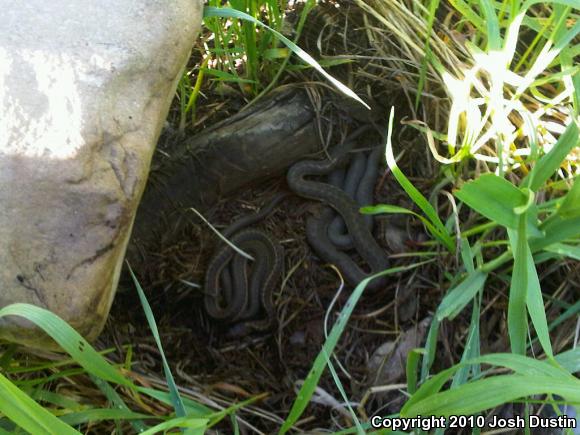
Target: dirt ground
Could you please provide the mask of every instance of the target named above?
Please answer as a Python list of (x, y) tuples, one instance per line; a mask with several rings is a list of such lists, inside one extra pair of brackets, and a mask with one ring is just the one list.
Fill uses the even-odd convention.
[[(348, 285), (341, 290), (341, 281), (335, 270), (318, 258), (305, 240), (304, 224), (314, 204), (310, 201), (290, 194), (265, 220), (256, 225), (278, 239), (285, 250), (285, 266), (283, 282), (274, 296), (277, 316), (276, 326), (268, 332), (232, 338), (228, 336), (228, 326), (208, 318), (203, 308), (203, 292), (196, 285), (203, 284), (205, 271), (218, 243), (218, 238), (205, 224), (193, 218), (177, 230), (169, 223), (160, 224), (158, 243), (148, 254), (148, 261), (137, 272), (156, 317), (166, 355), (179, 386), (196, 392), (223, 407), (259, 395), (258, 401), (240, 411), (240, 418), (264, 433), (272, 433), (288, 414), (300, 382), (305, 378), (325, 339), (325, 330), (331, 327), (352, 290)], [(399, 389), (405, 381), (404, 366), (407, 351), (423, 345), (428, 322), (446, 291), (459, 259), (437, 251), (436, 245), (430, 244), (419, 219), (399, 216), (379, 217), (375, 236), (389, 255), (391, 266), (403, 266), (431, 259), (430, 263), (409, 271), (392, 275), (384, 289), (360, 300), (335, 352), (335, 367), (347, 395), (363, 416), (397, 412), (406, 397)], [(123, 279), (100, 343), (102, 347), (116, 347), (111, 359), (124, 360), (129, 342), (133, 346), (134, 370), (150, 380), (162, 378), (161, 360), (132, 283)], [(425, 143), (415, 130), (399, 127), (394, 140), (400, 168), (427, 197), (438, 180), (438, 174)], [(508, 350), (505, 313), (508, 285), (503, 275), (490, 276), (482, 311), (482, 353)], [(273, 179), (222, 200), (206, 213), (205, 217), (218, 228), (224, 228), (239, 217), (256, 212), (277, 192), (289, 190), (284, 179)], [(351, 421), (336, 383), (327, 369), (319, 384), (319, 389), (299, 425), (305, 430), (351, 426)], [(386, 128), (386, 113), (391, 104), (399, 108), (399, 118), (405, 117), (408, 96), (394, 78), (382, 81), (362, 79), (360, 73), (351, 84), (358, 92), (371, 82), (379, 126)], [(438, 353), (434, 370), (457, 362), (461, 358), (471, 310), (465, 310), (458, 318), (441, 326)], [(375, 202), (413, 208), (407, 196), (383, 165), (375, 190)], [(209, 88), (206, 93), (209, 102), (192, 134), (237, 111), (244, 102), (234, 97), (222, 104)], [(550, 265), (540, 274), (543, 284), (558, 283), (568, 278), (579, 282), (579, 268)], [(324, 116), (337, 127), (352, 128), (360, 121), (352, 111), (345, 114), (331, 105)], [(361, 31), (345, 43), (339, 34), (336, 52), (369, 53)], [(316, 36), (306, 32), (302, 46), (315, 51)], [(351, 66), (332, 72), (340, 78), (352, 73)], [(344, 25), (345, 15), (333, 15), (337, 29)], [(450, 205), (441, 199), (441, 216), (448, 216)], [(464, 209), (460, 215), (465, 223), (471, 217)], [(432, 253), (426, 257), (416, 256), (419, 251)], [(372, 64), (360, 69), (373, 72)], [(224, 422), (224, 434), (232, 429)], [(566, 340), (562, 332), (562, 346)]]

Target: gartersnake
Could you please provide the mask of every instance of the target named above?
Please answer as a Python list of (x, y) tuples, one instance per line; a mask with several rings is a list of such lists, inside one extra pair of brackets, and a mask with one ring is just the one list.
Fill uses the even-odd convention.
[[(318, 216), (310, 217), (306, 224), (306, 232), (309, 243), (318, 255), (324, 260), (337, 266), (351, 285), (356, 285), (362, 280), (370, 275), (385, 270), (388, 266), (388, 261), (386, 253), (377, 243), (367, 225), (359, 212), (359, 204), (344, 191), (336, 186), (318, 181), (308, 180), (307, 176), (319, 176), (328, 174), (338, 167), (348, 151), (353, 147), (354, 140), (365, 131), (364, 127), (354, 132), (345, 142), (333, 150), (329, 160), (324, 161), (316, 160), (308, 160), (299, 162), (293, 165), (288, 172), (287, 177), (288, 184), (293, 191), (301, 196), (319, 201), (327, 205), (319, 211)], [(333, 209), (339, 213), (345, 223), (355, 248), (370, 269), (370, 274), (363, 271), (351, 257), (337, 248), (330, 239), (328, 229), (334, 217)], [(369, 289), (374, 290), (379, 288), (384, 284), (384, 280), (376, 280), (369, 285)]]
[[(206, 272), (204, 301), (206, 310), (211, 317), (231, 323), (243, 322), (244, 327), (250, 330), (266, 330), (272, 323), (274, 316), (272, 298), (273, 291), (280, 278), (283, 268), (284, 252), (278, 242), (265, 232), (255, 229), (242, 229), (265, 218), (287, 194), (282, 193), (275, 196), (272, 201), (259, 212), (239, 219), (222, 232), (223, 236), (230, 238), (230, 242), (254, 258), (251, 267), (248, 259), (236, 252), (231, 246), (224, 244), (213, 257)], [(265, 315), (259, 315), (262, 308)]]
[[(361, 154), (353, 160), (354, 168), (349, 169), (343, 177), (337, 171), (331, 178), (331, 184), (306, 179), (310, 176), (328, 175), (345, 161), (347, 152), (352, 148), (353, 142), (366, 128), (358, 130), (332, 152), (330, 160), (308, 160), (297, 163), (290, 168), (287, 174), (288, 186), (298, 195), (325, 203), (318, 216), (307, 218), (306, 232), (309, 243), (319, 256), (338, 267), (350, 284), (355, 285), (368, 276), (349, 255), (339, 249), (353, 246), (370, 268), (370, 275), (384, 270), (388, 264), (387, 256), (372, 236), (372, 220), (359, 214), (360, 205), (371, 203), (374, 184), (377, 176), (380, 149), (373, 150), (367, 158)], [(265, 232), (254, 229), (243, 229), (266, 217), (287, 194), (282, 193), (275, 196), (272, 201), (259, 212), (239, 219), (223, 231), (223, 235), (229, 238), (232, 243), (253, 257), (254, 261), (251, 267), (248, 260), (225, 244), (219, 249), (210, 262), (206, 273), (205, 288), (205, 309), (211, 317), (231, 323), (238, 323), (250, 330), (260, 330), (268, 328), (274, 320), (272, 294), (282, 272), (284, 254), (280, 245)], [(384, 284), (380, 279), (368, 287), (375, 289)], [(346, 225), (348, 235), (341, 229), (342, 221)], [(336, 242), (336, 238), (342, 239), (345, 245)], [(341, 216), (337, 221), (334, 210)]]

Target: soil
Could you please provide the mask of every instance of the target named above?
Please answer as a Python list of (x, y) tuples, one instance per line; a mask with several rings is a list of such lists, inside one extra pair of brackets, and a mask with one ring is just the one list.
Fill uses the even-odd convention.
[[(313, 206), (312, 202), (290, 195), (269, 217), (257, 225), (279, 239), (285, 251), (285, 279), (274, 299), (278, 319), (275, 328), (265, 333), (231, 338), (228, 334), (229, 326), (209, 319), (203, 308), (201, 287), (206, 267), (218, 243), (218, 238), (205, 224), (191, 215), (182, 226), (168, 220), (159, 222), (157, 242), (145, 254), (146, 260), (137, 272), (155, 315), (166, 355), (178, 385), (224, 407), (258, 396), (257, 400), (236, 414), (247, 424), (240, 426), (250, 432), (275, 433), (286, 417), (296, 397), (297, 388), (306, 377), (325, 340), (325, 326), (330, 329), (352, 291), (349, 287), (342, 288), (337, 273), (314, 254), (305, 240), (304, 223)], [(410, 265), (425, 259), (412, 255), (420, 251), (431, 251), (433, 262), (411, 270), (392, 275), (387, 288), (373, 295), (363, 295), (336, 348), (333, 363), (346, 394), (361, 416), (397, 412), (406, 398), (397, 385), (405, 382), (404, 357), (410, 349), (423, 346), (427, 325), (458, 267), (460, 259), (439, 250), (425, 234), (421, 222), (413, 217), (380, 217), (376, 236), (389, 254), (393, 267)], [(397, 89), (392, 78), (379, 77), (381, 71), (373, 61), (333, 69), (332, 73), (373, 104), (375, 116), (371, 117), (344, 103), (344, 99), (320, 87), (319, 115), (327, 129), (352, 130), (361, 119), (373, 120), (383, 128), (386, 124), (388, 108), (394, 104), (399, 120), (411, 115), (408, 96), (402, 86)], [(105, 331), (99, 341), (101, 348), (115, 347), (117, 351), (108, 357), (124, 362), (128, 351), (126, 345), (132, 344), (133, 371), (151, 379), (163, 379), (161, 360), (133, 285), (124, 278), (115, 300)], [(416, 130), (404, 125), (394, 134), (395, 152), (400, 168), (426, 197), (438, 181), (438, 169), (431, 159), (428, 147)], [(324, 13), (324, 3), (320, 15), (314, 15), (306, 29), (340, 29), (321, 38), (328, 54), (369, 54), (362, 24), (348, 11)], [(505, 313), (508, 285), (504, 276), (497, 274), (489, 277), (483, 302), (481, 330), (482, 353), (508, 351)], [(352, 427), (340, 392), (327, 369), (318, 384), (319, 389), (297, 425), (304, 430)], [(272, 179), (218, 202), (204, 216), (219, 229), (225, 227), (237, 218), (257, 211), (277, 192), (287, 190), (284, 179)], [(438, 350), (433, 373), (460, 360), (472, 310), (466, 309), (452, 322), (445, 322), (440, 326)], [(189, 134), (199, 131), (236, 112), (248, 101), (238, 92), (224, 99), (208, 88), (204, 93), (208, 100)], [(393, 204), (416, 210), (389, 171), (383, 168), (382, 175), (377, 181), (375, 203)], [(548, 284), (543, 292), (551, 293), (550, 283), (562, 283), (567, 278), (579, 282), (580, 268), (556, 266), (543, 269), (540, 279)], [(318, 35), (306, 32), (301, 45), (306, 51), (317, 52)], [(445, 197), (439, 197), (440, 216), (451, 216), (450, 204)], [(347, 20), (354, 30), (347, 39), (340, 36)], [(569, 341), (569, 333), (554, 340), (557, 349)], [(224, 433), (232, 433), (229, 419), (217, 427)], [(462, 222), (468, 222), (472, 215), (465, 209), (459, 211)], [(294, 75), (290, 80), (299, 82), (315, 76)], [(177, 104), (169, 119), (175, 124)]]
[[(165, 229), (147, 263), (137, 271), (140, 282), (146, 292), (156, 318), (167, 358), (179, 386), (200, 388), (211, 396), (234, 402), (267, 393), (255, 406), (283, 420), (294, 400), (297, 383), (305, 378), (325, 339), (325, 328), (330, 329), (353, 289), (347, 286), (340, 292), (341, 282), (336, 272), (313, 253), (305, 239), (304, 222), (316, 204), (295, 196), (290, 196), (263, 221), (256, 225), (280, 240), (285, 252), (285, 281), (274, 298), (278, 320), (274, 329), (265, 333), (232, 338), (228, 333), (231, 327), (208, 318), (203, 308), (203, 292), (195, 284), (202, 285), (206, 267), (218, 243), (218, 237), (201, 222), (192, 218), (175, 233)], [(364, 295), (357, 306), (335, 354), (343, 368), (339, 375), (350, 400), (366, 400), (360, 410), (369, 415), (386, 406), (394, 411), (401, 403), (401, 394), (370, 394), (370, 388), (387, 379), (392, 383), (405, 381), (401, 370), (395, 370), (395, 376), (380, 373), (379, 367), (369, 366), (371, 355), (385, 343), (398, 341), (406, 331), (416, 330), (422, 319), (430, 315), (440, 297), (438, 266), (428, 265), (415, 270), (394, 275), (386, 288), (370, 296)], [(104, 345), (133, 343), (135, 360), (134, 371), (161, 375), (161, 361), (133, 286), (125, 279), (115, 301), (102, 341)], [(392, 266), (403, 266), (419, 261), (403, 254), (419, 250), (426, 238), (419, 222), (411, 219), (380, 217), (375, 235), (391, 255)], [(204, 216), (217, 227), (224, 227), (239, 217), (255, 212), (277, 192), (288, 190), (284, 180), (275, 179), (219, 203)], [(305, 414), (309, 419), (304, 428), (350, 425), (343, 409), (333, 409), (334, 402), (326, 400), (326, 404), (313, 405)], [(384, 175), (377, 180), (376, 202), (411, 206), (391, 175), (383, 170)], [(243, 418), (267, 434), (280, 425), (246, 411)], [(338, 403), (343, 401), (332, 377), (327, 372), (318, 386)], [(411, 161), (415, 152), (410, 142), (408, 157)], [(421, 337), (413, 347), (420, 346)]]

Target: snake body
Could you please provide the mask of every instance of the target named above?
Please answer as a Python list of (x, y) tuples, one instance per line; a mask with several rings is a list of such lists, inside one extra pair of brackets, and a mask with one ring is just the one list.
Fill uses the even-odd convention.
[[(311, 246), (320, 257), (338, 267), (350, 284), (356, 285), (369, 275), (347, 254), (339, 249), (347, 249), (353, 246), (370, 268), (370, 275), (384, 270), (388, 264), (387, 256), (372, 235), (372, 217), (359, 215), (359, 206), (371, 203), (374, 185), (378, 170), (379, 148), (373, 150), (368, 157), (359, 152), (347, 172), (339, 168), (347, 159), (346, 153), (352, 148), (354, 139), (367, 129), (363, 128), (358, 130), (332, 152), (330, 161), (306, 160), (294, 164), (287, 173), (288, 186), (298, 195), (324, 203), (318, 216), (308, 218), (306, 224), (306, 235)], [(226, 244), (222, 245), (211, 260), (206, 273), (204, 302), (207, 313), (213, 318), (240, 325), (246, 330), (263, 330), (271, 326), (274, 319), (272, 294), (283, 270), (284, 252), (279, 244), (263, 231), (245, 228), (265, 218), (287, 194), (282, 193), (275, 196), (271, 202), (257, 213), (239, 219), (222, 232), (233, 244), (253, 257), (253, 263)], [(330, 175), (330, 184), (311, 180), (305, 177)], [(373, 290), (383, 285), (384, 281), (376, 280), (368, 287)], [(348, 230), (345, 235), (344, 226)]]
[[(359, 206), (363, 206), (371, 204), (373, 200), (374, 187), (378, 173), (379, 160), (381, 148), (376, 147), (367, 155), (363, 153), (356, 153), (350, 163), (346, 172), (342, 168), (338, 168), (331, 172), (328, 179), (329, 183), (338, 187), (345, 191)], [(340, 215), (336, 215), (331, 222), (328, 228), (328, 234), (330, 239), (333, 244), (342, 249), (351, 249), (353, 246), (352, 238), (348, 232), (344, 221)], [(364, 215), (360, 217), (365, 221), (369, 231), (372, 231), (374, 220), (372, 215)]]
[[(292, 190), (301, 196), (322, 202), (328, 206), (320, 211), (319, 216), (308, 218), (306, 227), (307, 238), (314, 250), (325, 260), (336, 265), (341, 271), (350, 284), (355, 285), (368, 276), (348, 255), (338, 249), (329, 238), (328, 229), (334, 217), (332, 208), (338, 213), (344, 221), (356, 250), (368, 265), (370, 269), (370, 274), (378, 273), (388, 267), (388, 260), (386, 254), (376, 241), (364, 220), (359, 213), (359, 206), (355, 200), (337, 186), (307, 179), (308, 176), (320, 176), (328, 174), (338, 167), (343, 160), (346, 153), (353, 145), (353, 140), (364, 130), (359, 129), (333, 152), (330, 159), (326, 161), (312, 160), (301, 161), (292, 166), (288, 172), (287, 177), (288, 184)], [(380, 287), (384, 282), (376, 280), (368, 287), (374, 290)]]
[[(207, 313), (213, 318), (231, 323), (244, 322), (244, 327), (249, 330), (265, 330), (272, 324), (274, 316), (272, 298), (272, 294), (282, 272), (284, 253), (278, 242), (261, 230), (244, 228), (266, 217), (287, 194), (277, 194), (270, 203), (259, 212), (239, 219), (222, 232), (236, 246), (252, 256), (254, 260), (251, 265), (249, 260), (238, 253), (229, 245), (224, 244), (213, 257), (206, 272), (204, 302)], [(262, 307), (265, 315), (258, 319)]]

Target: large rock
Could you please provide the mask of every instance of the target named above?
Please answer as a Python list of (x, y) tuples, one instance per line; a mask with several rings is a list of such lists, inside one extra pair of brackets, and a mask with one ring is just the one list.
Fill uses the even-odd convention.
[[(89, 339), (96, 337), (103, 327), (115, 292), (136, 208), (144, 188), (154, 147), (178, 81), (200, 27), (202, 0), (74, 0), (30, 0), (23, 2), (0, 0), (2, 19), (0, 36), (0, 307), (15, 302), (25, 302), (48, 308), (62, 317)], [(49, 344), (28, 322), (12, 318), (0, 320), (0, 337), (39, 347)]]

